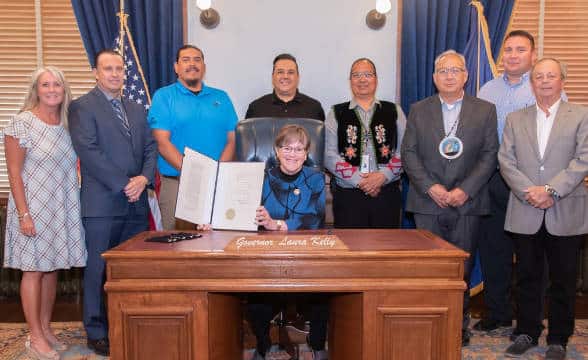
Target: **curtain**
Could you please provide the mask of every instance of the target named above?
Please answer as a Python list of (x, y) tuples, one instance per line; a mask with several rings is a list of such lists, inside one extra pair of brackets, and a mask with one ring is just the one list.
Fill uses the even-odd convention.
[[(125, 0), (125, 13), (129, 15), (128, 23), (134, 42), (151, 94), (157, 89), (175, 81), (176, 77), (172, 66), (175, 61), (175, 53), (183, 44), (183, 5), (182, 0)], [(117, 14), (120, 8), (119, 0), (71, 0), (82, 39), (91, 65), (94, 66), (94, 57), (97, 52), (105, 48), (112, 48), (119, 29)]]
[(484, 6), (484, 12), (488, 26), (491, 43), (492, 53), (495, 61), (499, 61), (498, 60), (504, 37), (507, 31), (515, 1), (516, 0), (503, 0), (499, 1), (495, 0), (482, 0), (481, 2)]
[(491, 80), (498, 75), (492, 51), (490, 37), (486, 19), (483, 13), (483, 5), (478, 1), (472, 2), (471, 9), (469, 33), (469, 37), (463, 52), (469, 74), (468, 80), (465, 86), (465, 93), (472, 96), (477, 96), (479, 90), (486, 82)]
[[(446, 50), (453, 49), (461, 53), (465, 50), (467, 41), (470, 37), (469, 31), (473, 12), (470, 4), (471, 0), (404, 0), (402, 7), (401, 82), (401, 106), (407, 115), (411, 104), (436, 93), (432, 78), (435, 57)], [(484, 14), (487, 20), (493, 56), (496, 60), (499, 54), (504, 36), (507, 29), (515, 0), (484, 0), (480, 1), (484, 7)], [(414, 228), (414, 223), (410, 214), (403, 213), (402, 228)], [(409, 185), (407, 177), (403, 175), (402, 184), (402, 200), (404, 208)]]
[[(467, 40), (471, 14), (470, 5), (471, 0), (411, 0), (403, 2), (402, 27), (401, 72), (401, 104), (404, 111), (408, 113), (411, 104), (435, 93), (435, 89), (432, 79), (434, 57), (447, 49), (453, 49), (461, 53), (465, 48)], [(481, 0), (484, 7), (484, 13), (487, 19), (494, 58), (498, 56), (503, 38), (507, 28), (512, 10), (514, 0)]]

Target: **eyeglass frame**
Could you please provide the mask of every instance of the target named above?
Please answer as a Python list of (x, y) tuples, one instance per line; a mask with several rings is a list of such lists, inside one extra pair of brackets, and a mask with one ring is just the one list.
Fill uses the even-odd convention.
[(457, 76), (458, 74), (466, 72), (466, 69), (457, 67), (452, 67), (448, 68), (440, 68), (436, 70), (435, 71), (436, 74), (440, 76), (446, 77), (450, 74), (454, 76)]
[(375, 73), (370, 71), (371, 72), (354, 72), (350, 74), (350, 78), (354, 80), (359, 80), (362, 78), (364, 78), (368, 80), (374, 79), (376, 76), (376, 74)]
[(306, 153), (308, 150), (305, 148), (304, 147), (296, 148), (286, 145), (282, 146), (281, 145), (278, 149), (284, 153), (287, 154), (295, 153), (293, 154), (300, 155)]

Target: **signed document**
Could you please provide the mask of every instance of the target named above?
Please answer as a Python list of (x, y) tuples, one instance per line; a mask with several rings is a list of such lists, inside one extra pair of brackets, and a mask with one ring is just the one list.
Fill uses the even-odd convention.
[(254, 221), (256, 208), (260, 205), (265, 166), (264, 162), (218, 162), (189, 148), (186, 148), (180, 177), (175, 217), (197, 224), (211, 224), (214, 229), (257, 231), (257, 226)]

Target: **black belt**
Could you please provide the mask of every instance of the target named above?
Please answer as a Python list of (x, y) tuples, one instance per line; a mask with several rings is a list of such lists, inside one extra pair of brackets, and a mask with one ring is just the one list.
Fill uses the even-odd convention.
[(179, 178), (179, 176), (173, 176), (163, 175), (164, 174), (160, 175), (165, 178), (170, 179), (178, 180)]

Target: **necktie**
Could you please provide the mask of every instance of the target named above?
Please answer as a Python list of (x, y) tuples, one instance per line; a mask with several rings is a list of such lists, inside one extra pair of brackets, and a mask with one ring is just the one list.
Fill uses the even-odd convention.
[(130, 137), (130, 126), (127, 118), (125, 113), (123, 112), (122, 107), (120, 100), (116, 99), (112, 99), (111, 102), (115, 113), (117, 117), (122, 124), (126, 131), (126, 135)]

